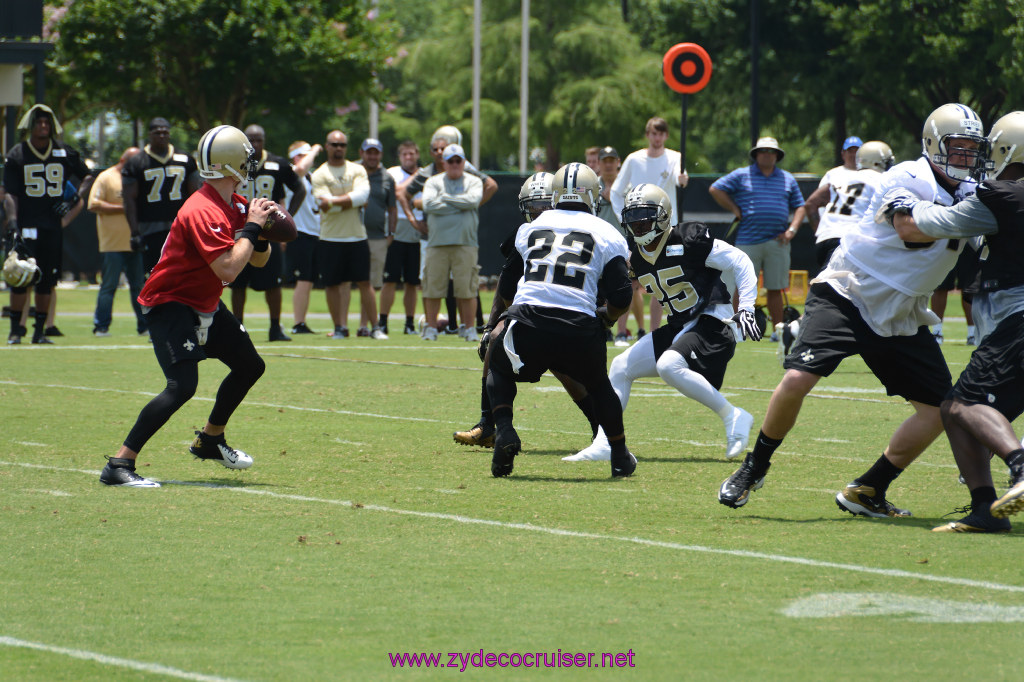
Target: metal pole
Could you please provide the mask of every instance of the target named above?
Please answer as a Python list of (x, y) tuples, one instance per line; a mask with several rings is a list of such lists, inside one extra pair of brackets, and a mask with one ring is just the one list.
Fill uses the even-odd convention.
[(472, 124), (471, 143), (472, 147), (471, 156), (472, 163), (479, 168), (480, 93), (481, 63), (481, 0), (474, 0), (473, 47), (472, 55), (473, 69), (472, 96)]
[(373, 138), (379, 138), (378, 132), (379, 128), (379, 108), (378, 104), (375, 100), (371, 99), (369, 103), (369, 132), (368, 137)]
[[(680, 141), (680, 174), (686, 167), (686, 136), (688, 105), (688, 95), (684, 92), (681, 96), (681, 118)], [(678, 223), (683, 223), (683, 203), (685, 190), (686, 189), (676, 184), (676, 202)]]
[(519, 173), (525, 175), (527, 171), (528, 155), (528, 124), (529, 102), (529, 39), (530, 0), (521, 0), (521, 59), (520, 82), (520, 128), (519, 151)]
[(751, 51), (751, 79), (750, 134), (751, 148), (755, 145), (760, 133), (759, 120), (759, 99), (758, 95), (759, 83), (759, 36), (758, 13), (758, 0), (751, 0), (750, 9), (750, 15), (751, 31), (750, 35)]

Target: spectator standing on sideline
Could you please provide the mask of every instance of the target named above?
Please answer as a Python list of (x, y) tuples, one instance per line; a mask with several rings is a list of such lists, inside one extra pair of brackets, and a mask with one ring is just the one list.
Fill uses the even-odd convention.
[(245, 329), (220, 300), (225, 282), (231, 282), (248, 262), (261, 266), (269, 258), (268, 242), (260, 238), (265, 221), (276, 207), (269, 199), (259, 198), (249, 204), (234, 190), (251, 179), (256, 163), (255, 152), (242, 131), (224, 124), (205, 132), (198, 145), (198, 167), (206, 183), (187, 200), (175, 219), (160, 258), (145, 285), (139, 299), (147, 316), (154, 352), (167, 381), (165, 389), (144, 407), (115, 457), (109, 458), (99, 477), (104, 485), (154, 488), (160, 485), (135, 473), (137, 456), (146, 443), (198, 389), (198, 363), (209, 357), (220, 359), (231, 370), (221, 383), (205, 427), (197, 433), (189, 452), (199, 459), (216, 461), (230, 469), (250, 468), (254, 459), (226, 444), (224, 432), (231, 415), (266, 369)]
[(131, 232), (124, 214), (121, 171), (128, 158), (139, 152), (137, 147), (128, 147), (117, 163), (99, 174), (92, 187), (88, 199), (88, 209), (96, 214), (96, 222), (99, 250), (102, 255), (102, 269), (101, 282), (94, 314), (94, 336), (106, 337), (111, 335), (109, 329), (112, 323), (112, 305), (121, 274), (126, 277), (137, 322), (137, 334), (146, 334), (148, 326), (137, 299), (144, 283), (141, 254), (131, 249), (130, 240)]
[[(629, 241), (631, 237), (620, 223), (620, 216), (616, 214), (611, 202), (611, 188), (617, 178), (621, 164), (618, 152), (611, 145), (595, 149), (598, 159), (596, 171), (602, 184), (597, 216), (612, 225)], [(634, 282), (634, 294), (630, 309), (637, 323), (637, 340), (645, 334), (643, 319), (644, 313), (643, 290)], [(617, 332), (614, 343), (618, 347), (624, 347), (629, 345), (628, 315), (623, 315), (617, 321)]]
[(131, 230), (133, 248), (141, 250), (144, 272), (148, 274), (158, 261), (172, 222), (186, 199), (201, 186), (201, 179), (198, 175), (196, 161), (190, 154), (176, 150), (170, 142), (170, 124), (165, 118), (157, 117), (148, 123), (148, 141), (143, 150), (126, 161), (122, 173), (124, 212)]
[[(36, 104), (27, 111), (17, 127), (28, 132), (28, 139), (15, 145), (8, 154), (3, 172), (3, 183), (7, 193), (15, 202), (15, 214), (7, 227), (20, 235), (25, 252), (22, 259), (35, 258), (42, 276), (35, 286), (35, 315), (32, 344), (52, 344), (46, 333), (46, 322), (51, 296), (62, 271), (63, 228), (75, 217), (75, 204), (82, 203), (77, 194), (66, 200), (64, 196), (66, 185), (74, 176), (82, 179), (78, 190), (87, 195), (93, 182), (91, 172), (81, 159), (78, 152), (58, 139), (63, 130), (52, 111), (47, 105)], [(10, 297), (10, 333), (7, 344), (20, 344), (23, 336), (27, 335), (26, 320), (29, 299), (27, 287), (12, 287)]]
[[(306, 189), (286, 159), (265, 150), (265, 130), (257, 124), (251, 124), (244, 131), (256, 153), (257, 165), (252, 180), (238, 191), (250, 202), (255, 198), (267, 198), (279, 205), (283, 201), (286, 187), (293, 192), (287, 208), (290, 215), (297, 213), (305, 198)], [(283, 331), (280, 324), (282, 304), (282, 282), (284, 274), (284, 248), (281, 243), (271, 243), (269, 260), (265, 266), (257, 268), (247, 266), (230, 285), (232, 313), (240, 322), (244, 322), (244, 311), (248, 288), (264, 293), (269, 312), (269, 341), (292, 341)]]
[[(645, 124), (645, 135), (648, 141), (648, 147), (633, 152), (627, 156), (610, 191), (610, 197), (615, 214), (620, 217), (627, 193), (635, 186), (646, 183), (658, 186), (668, 195), (672, 204), (671, 213), (671, 226), (679, 223), (679, 213), (676, 203), (676, 187), (686, 187), (689, 179), (686, 170), (681, 167), (681, 153), (667, 148), (668, 125), (664, 118), (652, 117)], [(649, 329), (652, 331), (660, 327), (663, 311), (656, 292), (648, 291), (651, 296)]]
[[(388, 246), (383, 275), (383, 285), (380, 298), (381, 318), (386, 320), (393, 304), (398, 282), (403, 282), (403, 302), (405, 317), (403, 333), (407, 335), (417, 333), (414, 322), (417, 300), (417, 288), (420, 283), (420, 241), (426, 237), (424, 217), (420, 209), (414, 209), (413, 214), (416, 221), (424, 226), (424, 233), (420, 232), (416, 224), (403, 214), (398, 215), (394, 231), (394, 238)], [(415, 142), (407, 139), (398, 146), (400, 164), (387, 169), (398, 187), (418, 170), (419, 150)], [(412, 200), (421, 200), (422, 194), (416, 194)]]
[[(367, 234), (370, 257), (370, 285), (373, 291), (381, 290), (383, 286), (383, 274), (387, 250), (394, 238), (397, 216), (394, 178), (380, 165), (384, 147), (378, 139), (366, 138), (361, 145), (360, 156), (371, 187), (367, 203), (363, 206), (363, 223)], [(387, 315), (382, 313), (375, 326), (375, 320), (369, 317), (369, 311), (364, 308), (361, 311), (361, 323), (358, 336), (370, 336), (372, 325), (381, 331), (380, 339), (388, 335)]]
[[(317, 156), (322, 150), (322, 146), (318, 144), (311, 146), (306, 142), (301, 140), (292, 143), (289, 147), (289, 157), (292, 162), (292, 169), (302, 182), (306, 190), (306, 195), (299, 210), (293, 215), (297, 230), (296, 240), (289, 244), (285, 254), (289, 271), (295, 279), (293, 295), (293, 305), (294, 325), (291, 330), (293, 334), (308, 334), (315, 333), (306, 325), (306, 320), (311, 292), (318, 275), (316, 254), (320, 231), (320, 211), (318, 203), (313, 194), (310, 178), (310, 171)], [(290, 204), (294, 192), (286, 186), (286, 202)]]
[(479, 222), (478, 209), (482, 201), (483, 183), (475, 176), (465, 172), (466, 154), (459, 144), (450, 144), (443, 151), (444, 172), (429, 179), (423, 188), (423, 211), (427, 215), (428, 229), (428, 241), (423, 290), (426, 323), (423, 332), (424, 340), (436, 340), (438, 313), (450, 279), (453, 283), (456, 298), (465, 329), (462, 335), (467, 341), (478, 341), (479, 337), (474, 326), (478, 292), (478, 236)]
[[(351, 292), (351, 282), (356, 282), (360, 290), (361, 304), (369, 313), (371, 319), (376, 318), (376, 305), (369, 279), (370, 256), (365, 229), (361, 221), (359, 209), (367, 202), (370, 188), (366, 170), (360, 165), (346, 160), (347, 137), (341, 130), (333, 130), (326, 136), (327, 160), (313, 174), (311, 179), (314, 193), (321, 209), (321, 231), (318, 254), (318, 262), (323, 280), (327, 302), (334, 325), (330, 338), (341, 339), (350, 336), (347, 324)], [(373, 333), (374, 338), (379, 338), (383, 333), (376, 328)]]
[(596, 146), (592, 146), (585, 149), (585, 162), (587, 166), (597, 174), (600, 175), (600, 153), (601, 147)]
[[(735, 236), (735, 245), (749, 256), (754, 265), (755, 273), (763, 273), (763, 283), (767, 291), (767, 304), (772, 326), (783, 322), (783, 290), (789, 287), (790, 255), (790, 244), (805, 217), (804, 201), (794, 176), (776, 166), (784, 157), (784, 152), (774, 137), (761, 137), (750, 151), (751, 164), (735, 170), (714, 182), (709, 191), (713, 199), (739, 221)], [(772, 342), (779, 338), (773, 331)]]

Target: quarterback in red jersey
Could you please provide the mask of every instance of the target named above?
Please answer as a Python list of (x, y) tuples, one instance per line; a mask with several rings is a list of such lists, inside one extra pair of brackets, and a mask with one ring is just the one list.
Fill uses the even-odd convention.
[(221, 360), (231, 370), (220, 386), (207, 423), (189, 449), (197, 458), (214, 460), (231, 469), (246, 469), (254, 462), (250, 456), (227, 445), (223, 433), (231, 415), (266, 368), (247, 333), (220, 300), (224, 286), (234, 280), (247, 263), (261, 268), (269, 258), (268, 242), (260, 238), (263, 225), (277, 206), (268, 199), (256, 199), (250, 204), (235, 191), (250, 179), (255, 166), (254, 150), (241, 130), (224, 124), (208, 131), (199, 141), (198, 166), (205, 183), (202, 188), (187, 199), (173, 223), (158, 262), (138, 298), (146, 316), (154, 350), (167, 381), (165, 389), (144, 407), (116, 456), (109, 459), (99, 478), (106, 485), (137, 487), (159, 487), (159, 483), (136, 474), (135, 461), (141, 448), (196, 391), (198, 383), (198, 363), (209, 356)]

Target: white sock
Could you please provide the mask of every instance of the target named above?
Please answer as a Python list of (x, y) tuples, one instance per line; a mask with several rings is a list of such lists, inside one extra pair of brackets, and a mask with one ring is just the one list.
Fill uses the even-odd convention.
[(942, 331), (943, 323), (941, 322), (936, 325), (933, 325), (931, 329), (933, 335), (938, 335), (942, 333)]
[(658, 374), (666, 383), (675, 388), (683, 395), (699, 402), (724, 418), (731, 412), (732, 407), (725, 397), (702, 376), (689, 368), (682, 355), (673, 350), (666, 350), (658, 360), (657, 364)]
[(975, 325), (968, 325), (967, 328), (967, 335), (970, 336), (974, 336), (976, 332), (976, 328)]

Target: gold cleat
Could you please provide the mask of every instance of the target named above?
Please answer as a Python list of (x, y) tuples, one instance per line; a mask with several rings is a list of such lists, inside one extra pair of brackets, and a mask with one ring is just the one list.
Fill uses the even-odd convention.
[(453, 433), (453, 438), (455, 442), (463, 445), (490, 448), (494, 447), (495, 435), (495, 427), (492, 425), (486, 425), (479, 423), (467, 431), (458, 431)]

